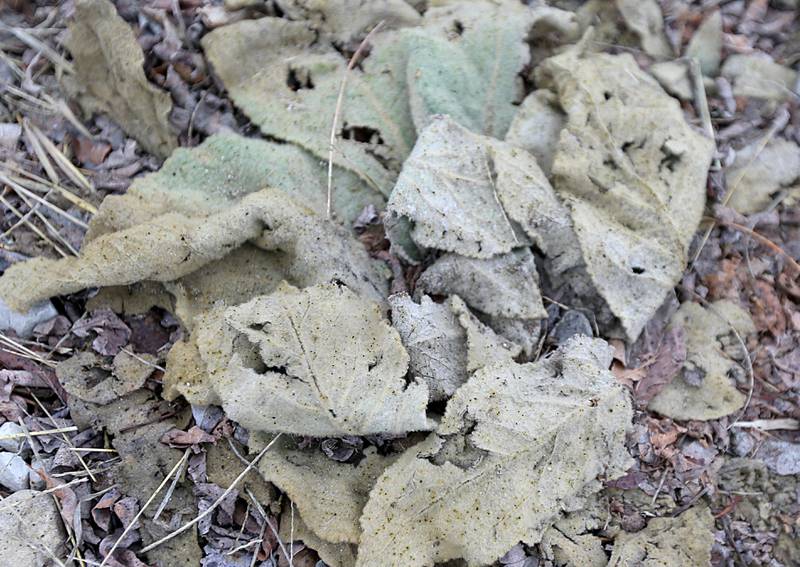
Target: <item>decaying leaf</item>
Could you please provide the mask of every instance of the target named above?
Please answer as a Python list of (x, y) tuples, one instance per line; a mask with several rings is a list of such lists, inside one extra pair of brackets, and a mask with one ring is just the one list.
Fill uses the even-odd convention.
[(505, 140), (513, 145), (524, 149), (533, 155), (544, 173), (549, 174), (552, 168), (552, 164), (560, 133), (566, 121), (566, 117), (559, 107), (555, 94), (545, 89), (539, 89), (528, 95), (522, 102), (509, 127)]
[(731, 327), (743, 337), (756, 331), (749, 314), (733, 303), (726, 301), (716, 301), (707, 309), (696, 303), (684, 303), (672, 318), (671, 325), (683, 327), (686, 333), (686, 360), (681, 371), (648, 405), (649, 409), (674, 419), (687, 420), (712, 420), (734, 413), (744, 405), (746, 396), (736, 388), (730, 377), (731, 371), (739, 365), (723, 352), (723, 346), (739, 344)]
[(258, 470), (264, 479), (276, 485), (281, 491), (285, 492), (298, 508), (307, 526), (319, 537), (331, 543), (359, 543), (361, 534), (359, 519), (371, 489), (376, 480), (396, 458), (379, 456), (374, 448), (367, 449), (362, 460), (357, 464), (341, 463), (330, 459), (320, 450), (301, 450), (293, 448), (294, 442), (285, 441), (272, 448), (259, 463)]
[(676, 518), (653, 518), (645, 529), (635, 533), (622, 533), (616, 538), (611, 558), (608, 563), (608, 567), (657, 567), (677, 565), (709, 565), (711, 557), (711, 548), (714, 542), (714, 519), (707, 507), (696, 507), (690, 509)]
[(793, 69), (778, 64), (767, 54), (761, 52), (750, 54), (733, 54), (727, 57), (721, 69), (721, 75), (731, 81), (734, 96), (750, 97), (769, 100), (782, 101), (798, 95), (795, 91), (798, 74)]
[(693, 96), (693, 85), (689, 75), (689, 68), (687, 62), (678, 60), (655, 63), (648, 68), (649, 73), (655, 77), (666, 91), (682, 100), (692, 100)]
[[(74, 292), (88, 287), (125, 285), (141, 281), (173, 282), (220, 261), (249, 241), (253, 244), (251, 251), (263, 254), (265, 286), (270, 287), (282, 277), (302, 286), (336, 279), (350, 285), (364, 296), (382, 301), (386, 294), (386, 282), (374, 261), (369, 258), (364, 248), (342, 229), (317, 217), (290, 199), (280, 190), (265, 189), (246, 196), (228, 208), (206, 216), (191, 217), (178, 213), (167, 213), (129, 228), (100, 236), (85, 245), (81, 256), (56, 261), (40, 258), (14, 265), (0, 279), (0, 294), (10, 305), (22, 309), (44, 298)], [(260, 262), (256, 254), (242, 259), (246, 267), (249, 262)], [(231, 296), (222, 285), (217, 300)], [(38, 273), (48, 273), (48, 278), (37, 277)], [(219, 269), (226, 270), (228, 266), (216, 264)], [(210, 277), (220, 277), (213, 269)], [(323, 250), (319, 245), (320, 241), (327, 244)]]
[(448, 399), (467, 378), (467, 339), (465, 331), (448, 305), (433, 302), (428, 296), (422, 296), (418, 305), (406, 294), (399, 294), (390, 297), (389, 302), (392, 312), (392, 325), (398, 332), (410, 358), (409, 369), (413, 376), (421, 378), (428, 386), (430, 400)]
[(538, 276), (532, 252), (526, 248), (522, 248), (488, 259), (475, 259), (453, 254), (446, 254), (440, 258), (420, 276), (417, 289), (433, 295), (459, 295), (469, 306), (491, 316), (508, 318), (531, 319), (541, 319), (547, 316), (543, 306), (538, 284)]
[(426, 128), (435, 115), (446, 114), (459, 124), (474, 132), (502, 139), (516, 111), (515, 104), (522, 99), (523, 87), (519, 74), (530, 60), (530, 51), (525, 41), (531, 28), (538, 19), (545, 16), (545, 11), (529, 8), (513, 0), (501, 0), (497, 2), (478, 1), (445, 3), (430, 7), (425, 14), (424, 29), (413, 32), (414, 41), (410, 42), (407, 72), (411, 110), (418, 132)]
[(640, 37), (642, 49), (648, 54), (655, 57), (670, 57), (672, 52), (664, 32), (664, 18), (659, 3), (655, 0), (616, 0), (616, 5), (626, 25)]
[(172, 105), (170, 95), (148, 82), (143, 69), (144, 55), (131, 28), (117, 13), (113, 4), (107, 0), (78, 0), (75, 4), (75, 20), (70, 24), (67, 46), (73, 57), (76, 73), (74, 88), (78, 90), (78, 99), (84, 111), (90, 114), (97, 111), (106, 112), (150, 152), (161, 157), (167, 157), (177, 145), (177, 140), (169, 125), (168, 118)]
[(539, 84), (554, 88), (569, 119), (562, 131), (553, 167), (554, 187), (569, 207), (586, 266), (594, 285), (623, 326), (629, 338), (634, 339), (678, 280), (684, 268), (687, 248), (702, 215), (705, 199), (705, 180), (713, 149), (712, 141), (693, 131), (686, 122), (679, 104), (665, 93), (653, 78), (641, 71), (630, 55), (582, 54), (583, 46), (579, 45), (542, 63), (538, 69)]
[(147, 354), (137, 355), (138, 359), (127, 352), (122, 351), (114, 357), (112, 365), (105, 366), (102, 358), (90, 352), (81, 352), (58, 364), (56, 371), (59, 381), (69, 394), (87, 402), (105, 405), (118, 398), (141, 388), (154, 370), (155, 357)]
[(281, 514), (281, 522), (279, 534), (284, 542), (301, 541), (307, 546), (316, 551), (322, 561), (330, 567), (354, 567), (356, 560), (357, 546), (347, 543), (334, 543), (324, 540), (309, 528), (297, 510), (292, 514), (291, 504), (287, 502), (283, 507)]
[[(196, 148), (178, 148), (157, 172), (137, 178), (125, 194), (108, 196), (103, 202), (98, 213), (92, 220), (86, 240), (92, 240), (100, 235), (130, 227), (167, 212), (181, 213), (190, 216), (206, 215), (227, 209), (247, 195), (268, 187), (279, 189), (318, 214), (324, 215), (326, 210), (327, 165), (299, 147), (250, 138), (231, 133), (220, 133), (209, 137)], [(336, 190), (332, 196), (332, 211), (344, 224), (350, 224), (367, 205), (383, 206), (384, 197), (368, 187), (353, 173), (337, 167), (332, 170)]]
[(800, 179), (800, 147), (792, 141), (782, 138), (775, 138), (765, 146), (759, 142), (747, 146), (736, 153), (736, 159), (726, 173), (729, 191), (732, 191), (729, 205), (742, 214), (751, 214), (761, 211), (769, 205), (772, 194)]
[(458, 321), (466, 333), (467, 357), (467, 372), (472, 372), (481, 368), (501, 362), (505, 363), (509, 362), (523, 350), (520, 346), (498, 335), (490, 328), (475, 317), (461, 298), (456, 295), (449, 297), (450, 308), (458, 317)]
[(425, 414), (428, 397), (427, 385), (418, 381), (408, 385), (405, 380), (409, 359), (398, 334), (383, 318), (379, 304), (360, 297), (343, 285), (324, 284), (299, 290), (284, 284), (271, 295), (258, 297), (243, 305), (227, 308), (219, 318), (209, 316), (197, 331), (197, 343), (208, 372), (207, 383), (229, 416), (253, 431), (279, 431), (315, 436), (365, 435), (375, 433), (403, 434), (409, 431), (428, 430), (432, 426)]
[(597, 498), (590, 502), (587, 509), (568, 514), (562, 519), (557, 522), (543, 534), (541, 545), (545, 557), (554, 561), (556, 565), (563, 565), (571, 567), (606, 567), (608, 562), (601, 538), (593, 534), (592, 531), (602, 529), (605, 523), (608, 512), (607, 508), (601, 507), (604, 502)]
[(580, 509), (586, 498), (601, 488), (598, 477), (613, 478), (623, 475), (630, 461), (623, 439), (632, 415), (629, 398), (607, 370), (612, 351), (604, 341), (584, 338), (570, 340), (553, 356), (535, 363), (494, 366), (479, 370), (451, 398), (438, 432), (408, 450), (380, 476), (360, 519), (363, 530), (357, 565), (426, 566), (462, 557), (471, 565), (490, 564), (518, 542), (538, 543), (544, 531), (566, 510)]
[(378, 2), (366, 2), (362, 0), (342, 0), (333, 2), (325, 0), (277, 0), (276, 4), (287, 18), (294, 20), (303, 20), (311, 22), (323, 35), (330, 35), (330, 41), (355, 49), (354, 41), (362, 39), (378, 22), (383, 22), (382, 30), (417, 25), (421, 19), (420, 14), (404, 0), (385, 0)]
[(723, 24), (720, 10), (714, 10), (703, 22), (694, 33), (686, 51), (686, 57), (698, 59), (703, 74), (707, 76), (715, 76), (719, 70), (722, 55), (723, 39)]
[[(331, 126), (339, 90), (347, 62), (337, 51), (316, 46), (317, 35), (307, 23), (268, 17), (257, 20), (247, 20), (214, 30), (203, 38), (202, 43), (213, 69), (225, 85), (235, 103), (268, 135), (297, 144), (322, 159), (328, 159)], [(347, 104), (343, 104), (339, 123), (341, 127), (334, 155), (335, 163), (354, 172), (381, 192), (388, 194), (393, 178), (381, 161), (389, 160), (397, 170), (413, 145), (415, 134), (406, 92), (406, 53), (396, 31), (376, 37), (371, 55), (362, 63), (363, 71), (353, 70), (348, 77)]]
[(437, 117), (421, 134), (399, 177), (388, 203), (389, 220), (406, 217), (412, 221), (411, 237), (418, 246), (434, 248), (476, 258), (489, 258), (528, 243), (528, 237), (510, 220), (511, 213), (504, 206), (517, 213), (529, 204), (541, 201), (536, 193), (548, 190), (535, 181), (547, 182), (532, 156), (503, 142), (474, 134), (447, 117)]

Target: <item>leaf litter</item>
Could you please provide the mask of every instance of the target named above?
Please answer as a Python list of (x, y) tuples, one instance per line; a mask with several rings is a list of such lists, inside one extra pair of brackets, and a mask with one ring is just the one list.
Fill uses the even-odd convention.
[[(790, 68), (768, 65), (770, 92), (756, 92), (747, 58), (719, 57), (730, 47), (728, 7), (705, 14), (684, 51), (656, 2), (588, 2), (576, 12), (513, 2), (382, 3), (278, 1), (261, 11), (233, 1), (213, 13), (197, 9), (210, 32), (190, 40), (204, 49), (209, 69), (265, 140), (219, 130), (192, 148), (192, 116), (178, 117), (197, 84), (179, 46), (189, 29), (174, 30), (167, 12), (143, 16), (167, 38), (152, 48), (144, 22), (137, 46), (126, 8), (98, 0), (78, 1), (68, 45), (77, 74), (63, 80), (86, 113), (106, 112), (149, 152), (168, 159), (159, 170), (137, 178), (125, 194), (107, 196), (92, 220), (79, 256), (56, 261), (40, 258), (12, 264), (0, 279), (0, 296), (18, 310), (61, 295), (54, 305), (70, 314), (89, 287), (92, 315), (72, 325), (73, 340), (57, 348), (67, 413), (78, 426), (105, 433), (120, 461), (113, 470), (118, 485), (85, 533), (106, 565), (139, 564), (138, 547), (152, 563), (311, 565), (427, 565), (461, 559), (471, 565), (708, 563), (714, 536), (711, 513), (694, 503), (711, 489), (707, 483), (688, 502), (672, 479), (649, 485), (652, 466), (665, 461), (689, 485), (706, 482), (718, 452), (706, 444), (746, 411), (756, 383), (740, 372), (753, 323), (734, 301), (683, 302), (656, 346), (650, 334), (676, 284), (691, 292), (695, 283), (684, 276), (690, 245), (706, 205), (706, 178), (716, 147), (643, 67), (682, 52), (698, 59), (704, 74), (732, 81), (735, 96), (780, 100), (794, 87)], [(795, 181), (789, 167), (776, 171), (774, 149), (794, 147), (782, 137), (725, 161), (743, 184), (741, 212), (761, 210)], [(611, 487), (625, 485), (658, 499), (663, 486), (682, 507), (643, 523), (617, 518)], [(755, 300), (776, 339), (797, 323), (783, 313), (768, 278), (754, 283)], [(793, 442), (767, 442), (756, 455), (781, 475), (794, 470)], [(596, 52), (604, 39), (641, 47), (651, 58)], [(654, 358), (628, 371), (623, 339)], [(141, 324), (130, 318), (156, 306), (177, 318)], [(370, 215), (369, 251), (349, 231)], [(243, 454), (265, 449), (260, 462), (241, 473)], [(93, 160), (80, 159), (89, 168), (111, 159), (109, 142)], [(98, 81), (100, 71), (136, 79), (130, 83)], [(52, 462), (79, 466), (61, 447)], [(697, 290), (714, 298), (722, 283)], [(166, 66), (142, 65), (143, 52)], [(162, 505), (149, 503), (169, 484)], [(3, 404), (20, 403), (10, 387)], [(680, 97), (690, 102), (697, 92), (686, 87)], [(332, 185), (332, 216), (324, 204)], [(68, 535), (83, 538), (80, 521)], [(149, 324), (160, 338), (145, 340)], [(381, 31), (360, 42), (380, 22)]]

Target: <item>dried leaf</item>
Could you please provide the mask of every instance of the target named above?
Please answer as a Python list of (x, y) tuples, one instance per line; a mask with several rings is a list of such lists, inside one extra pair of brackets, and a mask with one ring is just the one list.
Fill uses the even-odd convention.
[(632, 415), (629, 399), (605, 369), (611, 362), (611, 349), (602, 341), (583, 338), (570, 341), (552, 357), (531, 364), (495, 366), (478, 370), (450, 401), (438, 433), (406, 451), (377, 481), (360, 521), (364, 530), (359, 551), (358, 566), (384, 565), (423, 566), (462, 557), (470, 564), (491, 564), (520, 540), (530, 545), (539, 542), (545, 529), (559, 518), (566, 500), (572, 509), (580, 508), (586, 497), (602, 488), (597, 477), (614, 478), (622, 475), (631, 463), (623, 440)]
[(695, 303), (684, 303), (673, 317), (670, 325), (684, 327), (686, 334), (686, 360), (680, 372), (649, 404), (648, 409), (674, 419), (685, 420), (712, 420), (734, 413), (744, 405), (745, 397), (730, 380), (731, 370), (738, 365), (722, 351), (722, 341), (735, 340), (731, 326), (743, 337), (755, 331), (750, 315), (736, 305), (728, 301), (716, 301), (707, 310)]
[[(177, 213), (168, 213), (126, 229), (100, 236), (85, 245), (81, 257), (56, 261), (38, 258), (11, 266), (0, 279), (0, 295), (13, 305), (25, 306), (47, 297), (78, 291), (87, 287), (124, 285), (145, 280), (171, 282), (207, 268), (216, 268), (205, 280), (219, 277), (216, 272), (227, 269), (218, 262), (249, 241), (254, 245), (241, 261), (245, 264), (255, 261), (271, 269), (260, 276), (269, 292), (281, 276), (303, 286), (336, 279), (350, 285), (365, 296), (381, 301), (386, 293), (386, 283), (375, 262), (369, 258), (362, 246), (342, 229), (313, 215), (278, 190), (265, 189), (247, 196), (228, 208), (207, 216), (192, 217)], [(173, 289), (191, 302), (193, 288), (178, 280)], [(241, 291), (222, 288), (223, 295), (217, 299), (238, 295)], [(37, 278), (38, 273), (49, 273), (49, 278)], [(245, 285), (245, 291), (253, 291), (253, 283)], [(320, 249), (319, 242), (327, 243)]]
[(413, 39), (408, 57), (409, 96), (414, 122), (419, 132), (427, 127), (435, 115), (448, 115), (457, 123), (473, 132), (503, 139), (516, 110), (515, 104), (522, 99), (523, 87), (519, 74), (530, 61), (530, 51), (525, 41), (535, 21), (545, 15), (546, 11), (529, 8), (511, 0), (502, 0), (498, 2), (475, 1), (471, 2), (453, 2), (431, 7), (425, 13), (424, 28), (409, 33)]
[(440, 258), (421, 275), (417, 285), (419, 290), (434, 295), (458, 295), (470, 306), (486, 314), (497, 317), (528, 319), (541, 319), (547, 316), (542, 301), (538, 285), (538, 276), (532, 252), (526, 248), (522, 248), (485, 260), (465, 257), (454, 254), (446, 254)]
[(407, 294), (400, 294), (389, 297), (389, 302), (392, 312), (392, 325), (397, 330), (410, 358), (409, 369), (413, 376), (421, 378), (428, 386), (430, 399), (434, 401), (449, 398), (467, 378), (467, 351), (466, 334), (452, 310), (445, 304), (434, 303), (428, 296), (422, 296), (419, 304), (415, 303)]
[(764, 147), (760, 141), (745, 147), (736, 152), (736, 158), (726, 172), (726, 177), (731, 194), (729, 205), (741, 214), (752, 214), (763, 210), (769, 205), (772, 195), (800, 178), (800, 147), (792, 141), (782, 138), (775, 138)]
[(78, 320), (71, 328), (71, 332), (79, 337), (87, 337), (93, 331), (96, 336), (91, 345), (95, 351), (103, 355), (113, 356), (119, 353), (123, 347), (127, 345), (131, 335), (131, 330), (111, 309), (99, 309), (87, 318)]
[(553, 167), (554, 187), (569, 206), (587, 270), (597, 290), (620, 321), (630, 339), (635, 339), (681, 276), (685, 265), (687, 248), (702, 216), (705, 200), (705, 180), (714, 144), (690, 128), (677, 101), (667, 95), (651, 77), (640, 70), (630, 55), (581, 54), (583, 46), (579, 45), (542, 63), (538, 69), (540, 84), (553, 86), (568, 117), (567, 125), (562, 132)]
[(560, 133), (566, 121), (566, 117), (558, 106), (557, 98), (551, 91), (544, 89), (539, 89), (528, 95), (520, 105), (509, 127), (505, 140), (513, 145), (524, 149), (532, 154), (545, 174), (549, 174), (552, 168), (552, 164)]
[(359, 543), (361, 535), (359, 519), (370, 492), (376, 480), (396, 458), (379, 456), (374, 448), (367, 449), (362, 460), (357, 464), (338, 463), (328, 458), (319, 450), (310, 451), (294, 449), (291, 442), (284, 442), (267, 453), (257, 468), (265, 480), (271, 482), (288, 495), (296, 505), (310, 530), (319, 537), (331, 543)]
[(418, 12), (404, 0), (386, 0), (379, 2), (365, 2), (361, 0), (344, 0), (333, 2), (314, 0), (278, 0), (276, 3), (285, 17), (291, 20), (308, 21), (328, 39), (337, 44), (352, 47), (362, 38), (379, 22), (383, 22), (382, 29), (391, 29), (416, 25), (420, 22), (421, 18)]
[(405, 380), (409, 359), (398, 334), (382, 317), (378, 304), (361, 298), (348, 288), (333, 284), (325, 284), (299, 290), (286, 284), (269, 296), (258, 297), (245, 304), (226, 309), (219, 322), (208, 321), (198, 332), (198, 346), (208, 369), (208, 382), (229, 416), (251, 430), (289, 432), (301, 435), (322, 436), (365, 435), (375, 433), (403, 434), (409, 431), (430, 429), (432, 425), (425, 415), (428, 393), (426, 385), (418, 381), (408, 385)]
[(466, 369), (470, 373), (486, 366), (490, 366), (496, 363), (508, 363), (522, 351), (520, 346), (498, 335), (490, 328), (475, 317), (461, 298), (454, 294), (449, 300), (450, 309), (458, 316), (458, 320), (466, 333), (467, 353), (467, 364)]
[(170, 95), (148, 82), (143, 69), (144, 55), (131, 28), (117, 13), (113, 4), (107, 0), (78, 0), (75, 4), (75, 19), (69, 27), (70, 32), (67, 47), (73, 56), (76, 73), (75, 87), (79, 92), (78, 100), (87, 115), (97, 111), (106, 112), (140, 143), (148, 151), (161, 157), (167, 157), (178, 143), (170, 128), (168, 118), (172, 105)]
[[(322, 51), (313, 49), (318, 34), (306, 23), (268, 17), (255, 20), (247, 20), (214, 30), (203, 38), (202, 43), (208, 59), (235, 102), (265, 134), (297, 144), (321, 159), (328, 159), (331, 126), (341, 82), (348, 62), (336, 50)], [(363, 71), (353, 70), (348, 76), (347, 99), (342, 108), (334, 161), (337, 165), (354, 172), (379, 191), (388, 194), (394, 175), (387, 170), (382, 162), (387, 160), (397, 170), (413, 144), (415, 133), (406, 96), (406, 57), (403, 42), (394, 31), (375, 38), (370, 56), (362, 63)]]
[(792, 69), (778, 64), (768, 54), (761, 52), (750, 54), (732, 54), (726, 58), (721, 70), (721, 75), (731, 82), (735, 96), (772, 100), (780, 102), (797, 96), (796, 89), (798, 73)]
[[(527, 243), (527, 239), (520, 229), (512, 225), (501, 203), (501, 195), (508, 192), (535, 203), (537, 187), (526, 181), (543, 177), (533, 158), (503, 142), (473, 134), (447, 117), (437, 117), (420, 135), (416, 145), (406, 162), (388, 203), (389, 223), (394, 219), (406, 217), (413, 222), (411, 237), (418, 246), (435, 248), (477, 258), (488, 258)], [(512, 177), (507, 170), (493, 170), (496, 153), (511, 153), (520, 158), (511, 162), (518, 175)], [(501, 160), (497, 165), (506, 165), (510, 160)], [(526, 182), (518, 188), (512, 185), (521, 181)]]
[(197, 426), (193, 426), (187, 431), (179, 429), (174, 429), (167, 432), (161, 437), (160, 441), (174, 448), (185, 448), (198, 445), (202, 443), (214, 443), (218, 440)]
[(662, 341), (654, 355), (654, 359), (644, 368), (644, 375), (635, 385), (635, 397), (638, 404), (646, 405), (676, 377), (685, 364), (687, 356), (686, 339), (686, 334), (682, 326), (674, 323), (664, 334)]
[(714, 519), (707, 507), (694, 507), (676, 518), (653, 518), (646, 528), (636, 533), (622, 533), (616, 538), (611, 558), (608, 563), (609, 567), (658, 567), (666, 565), (709, 565), (711, 557), (711, 548), (714, 541)]
[(648, 54), (655, 57), (670, 57), (672, 52), (664, 32), (664, 18), (661, 8), (656, 0), (616, 0), (617, 7), (626, 25), (640, 37), (642, 49)]
[[(290, 504), (286, 503), (283, 508), (281, 516), (280, 535), (284, 542), (296, 541), (300, 540), (306, 545), (317, 552), (321, 560), (330, 567), (355, 567), (357, 549), (355, 545), (347, 543), (332, 543), (321, 538), (308, 527), (299, 512), (295, 510), (293, 518), (291, 514)], [(279, 557), (283, 557), (283, 553), (279, 553)]]
[(59, 380), (69, 394), (84, 401), (105, 405), (142, 387), (154, 370), (155, 356), (144, 354), (138, 359), (125, 352), (119, 352), (111, 365), (107, 365), (102, 358), (90, 352), (81, 352), (59, 363), (56, 369), (56, 373)]

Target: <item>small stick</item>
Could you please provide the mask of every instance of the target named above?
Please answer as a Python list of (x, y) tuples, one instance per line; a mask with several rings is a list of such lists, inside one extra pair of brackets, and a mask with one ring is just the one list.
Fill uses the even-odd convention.
[(236, 486), (258, 462), (283, 434), (279, 432), (268, 445), (261, 450), (214, 503), (202, 513), (189, 522), (162, 538), (143, 548), (140, 553), (145, 553), (159, 546), (186, 531), (198, 523), (204, 518), (213, 512)]
[(351, 58), (346, 69), (339, 89), (331, 131), (329, 145), (327, 184), (327, 197), (326, 216), (328, 220), (331, 220), (333, 171), (333, 156), (336, 139), (336, 135), (338, 120), (341, 110), (348, 76), (350, 71), (354, 68), (364, 49), (373, 35), (383, 26), (385, 20), (381, 20), (367, 35), (361, 43)]

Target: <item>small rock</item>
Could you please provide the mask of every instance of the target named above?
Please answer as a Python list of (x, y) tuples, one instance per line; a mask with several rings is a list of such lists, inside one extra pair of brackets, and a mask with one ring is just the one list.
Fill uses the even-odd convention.
[(24, 313), (19, 313), (8, 307), (4, 301), (0, 298), (0, 330), (5, 331), (11, 329), (20, 337), (25, 338), (29, 337), (32, 333), (35, 326), (41, 323), (49, 320), (58, 315), (57, 311), (50, 301), (43, 302), (36, 305)]
[(770, 440), (765, 442), (758, 451), (756, 456), (764, 462), (770, 470), (779, 475), (795, 475), (800, 474), (800, 444), (776, 440)]
[(732, 443), (731, 448), (734, 454), (739, 457), (746, 457), (751, 453), (755, 446), (755, 441), (751, 434), (745, 431), (738, 429), (734, 429), (732, 433)]
[(24, 434), (23, 428), (16, 423), (8, 421), (0, 425), (0, 450), (7, 451), (13, 453), (19, 452), (26, 442), (25, 437), (10, 438), (5, 438), (6, 436)]
[(31, 463), (31, 469), (29, 472), (29, 476), (30, 488), (38, 490), (44, 490), (46, 487), (46, 481), (36, 472), (40, 470), (45, 472), (51, 468), (51, 465), (52, 459), (45, 459), (45, 461), (35, 461)]
[(577, 310), (568, 310), (556, 324), (551, 333), (551, 337), (559, 346), (575, 335), (584, 335), (592, 337), (593, 333), (591, 324), (587, 317)]
[(59, 513), (51, 496), (28, 490), (21, 490), (2, 500), (2, 511), (0, 511), (0, 556), (4, 565), (12, 565), (16, 567), (39, 567), (50, 563), (53, 557), (63, 557), (61, 546), (65, 539)]
[(28, 488), (29, 470), (27, 463), (20, 457), (14, 453), (4, 452), (0, 452), (0, 485), (5, 487), (14, 492), (27, 489)]

